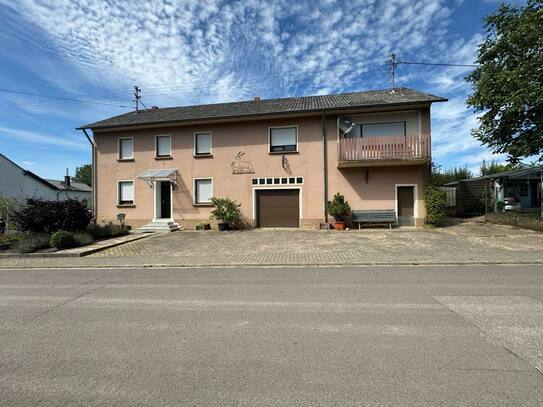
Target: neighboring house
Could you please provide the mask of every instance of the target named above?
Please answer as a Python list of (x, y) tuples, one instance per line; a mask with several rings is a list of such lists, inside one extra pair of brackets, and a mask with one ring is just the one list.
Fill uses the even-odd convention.
[[(511, 197), (520, 204), (520, 209), (541, 209), (541, 188), (543, 176), (543, 166), (536, 167), (529, 167), (468, 179), (453, 182), (445, 184), (442, 189), (447, 193), (449, 206), (454, 206), (453, 212), (459, 216), (475, 216), (489, 212), (496, 211), (496, 203)], [(487, 201), (483, 200), (486, 195)]]
[(430, 105), (447, 99), (405, 88), (332, 95), (270, 99), (256, 98), (250, 101), (146, 110), (124, 114), (80, 127), (93, 144), (95, 199), (95, 215), (98, 220), (115, 220), (118, 213), (124, 213), (128, 224), (136, 227), (153, 221), (176, 222), (188, 228), (209, 219), (212, 196), (232, 198), (241, 204), (241, 210), (250, 225), (263, 227), (292, 226), (316, 227), (323, 221), (327, 221), (325, 204), (337, 191), (344, 195), (353, 209), (395, 209), (402, 223), (421, 225), (426, 217), (423, 196), (430, 153)]
[(85, 184), (77, 182), (71, 181), (68, 176), (62, 181), (44, 179), (30, 171), (24, 169), (0, 153), (0, 197), (6, 197), (20, 199), (35, 197), (50, 200), (62, 200), (71, 199), (86, 200), (90, 204), (92, 201), (92, 188)]

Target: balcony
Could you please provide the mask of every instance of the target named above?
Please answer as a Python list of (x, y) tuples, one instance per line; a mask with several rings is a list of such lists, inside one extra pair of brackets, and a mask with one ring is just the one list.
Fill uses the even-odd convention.
[(426, 163), (430, 158), (428, 136), (420, 135), (407, 135), (405, 136), (387, 136), (355, 138), (341, 138), (338, 147), (338, 168), (379, 166), (414, 165)]

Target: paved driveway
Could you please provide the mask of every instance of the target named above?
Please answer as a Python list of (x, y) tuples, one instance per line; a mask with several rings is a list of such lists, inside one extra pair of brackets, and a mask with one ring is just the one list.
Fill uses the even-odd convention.
[(440, 263), (469, 262), (543, 262), (543, 233), (505, 226), (468, 221), (456, 225), (439, 229), (413, 228), (352, 230), (343, 232), (294, 229), (271, 230), (265, 229), (221, 233), (216, 231), (204, 232), (185, 231), (157, 236), (121, 246), (93, 255), (94, 258), (138, 258), (145, 263), (202, 265), (219, 264), (319, 264)]
[(292, 406), (543, 406), (543, 274), (540, 266), (493, 266), (395, 267), (247, 268), (150, 269), (0, 270), (0, 406)]

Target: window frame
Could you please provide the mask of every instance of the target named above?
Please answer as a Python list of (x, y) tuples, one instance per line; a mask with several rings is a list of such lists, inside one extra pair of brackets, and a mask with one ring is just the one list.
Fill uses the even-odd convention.
[[(405, 138), (407, 135), (407, 121), (403, 120), (397, 120), (399, 121), (381, 122), (368, 122), (354, 123), (360, 125), (360, 138), (364, 138), (364, 126), (379, 125), (401, 124), (403, 124), (403, 137)], [(375, 136), (366, 136), (369, 137), (377, 137)], [(383, 137), (389, 137), (387, 136), (380, 136)]]
[[(172, 142), (171, 134), (163, 134), (159, 135), (155, 135), (155, 158), (159, 159), (170, 158), (172, 157), (172, 145), (171, 140)], [(159, 155), (158, 146), (158, 142), (159, 138), (163, 138), (168, 136), (169, 140), (169, 154), (167, 155)]]
[[(131, 137), (118, 137), (118, 141), (117, 145), (118, 149), (117, 159), (120, 161), (129, 161), (134, 159), (134, 137), (130, 136)], [(122, 155), (122, 150), (121, 146), (122, 144), (122, 140), (132, 140), (132, 147), (131, 156), (129, 157), (123, 158)]]
[[(135, 205), (135, 184), (133, 179), (128, 179), (124, 180), (117, 180), (117, 206), (126, 207), (136, 206)], [(122, 202), (121, 199), (121, 184), (123, 183), (131, 183), (133, 191), (132, 190), (133, 195), (133, 199), (132, 199), (131, 203), (128, 201)]]
[[(212, 156), (213, 142), (213, 136), (211, 131), (196, 131), (198, 132), (194, 132), (193, 143), (193, 156), (196, 157), (207, 157)], [(197, 144), (198, 135), (202, 135), (200, 134), (209, 134), (210, 141), (210, 145), (209, 152), (205, 153), (199, 153), (197, 152), (197, 148), (198, 142)]]
[[(276, 126), (268, 128), (268, 153), (273, 154), (280, 154), (299, 153), (299, 130), (298, 125), (289, 125), (287, 126)], [(272, 130), (281, 129), (288, 129), (291, 128), (295, 129), (295, 150), (281, 150), (273, 151), (272, 148), (273, 148), (271, 143), (272, 139)]]
[(197, 186), (197, 182), (201, 180), (207, 180), (211, 181), (211, 197), (215, 196), (214, 195), (214, 181), (213, 177), (199, 177), (197, 178), (193, 178), (193, 205), (196, 206), (212, 206), (211, 201), (211, 200), (203, 202), (198, 202)]

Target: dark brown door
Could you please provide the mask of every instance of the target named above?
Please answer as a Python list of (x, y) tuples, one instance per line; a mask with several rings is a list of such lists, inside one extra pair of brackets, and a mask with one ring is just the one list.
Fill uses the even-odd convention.
[(299, 190), (287, 189), (284, 190), (274, 189), (262, 190), (257, 191), (257, 225), (260, 227), (299, 227)]
[(399, 225), (414, 225), (414, 204), (415, 200), (414, 195), (414, 186), (401, 186), (397, 188), (397, 195), (398, 217), (398, 221)]
[(160, 218), (171, 218), (171, 185), (169, 181), (161, 181), (160, 184), (160, 192), (161, 196), (160, 207)]

